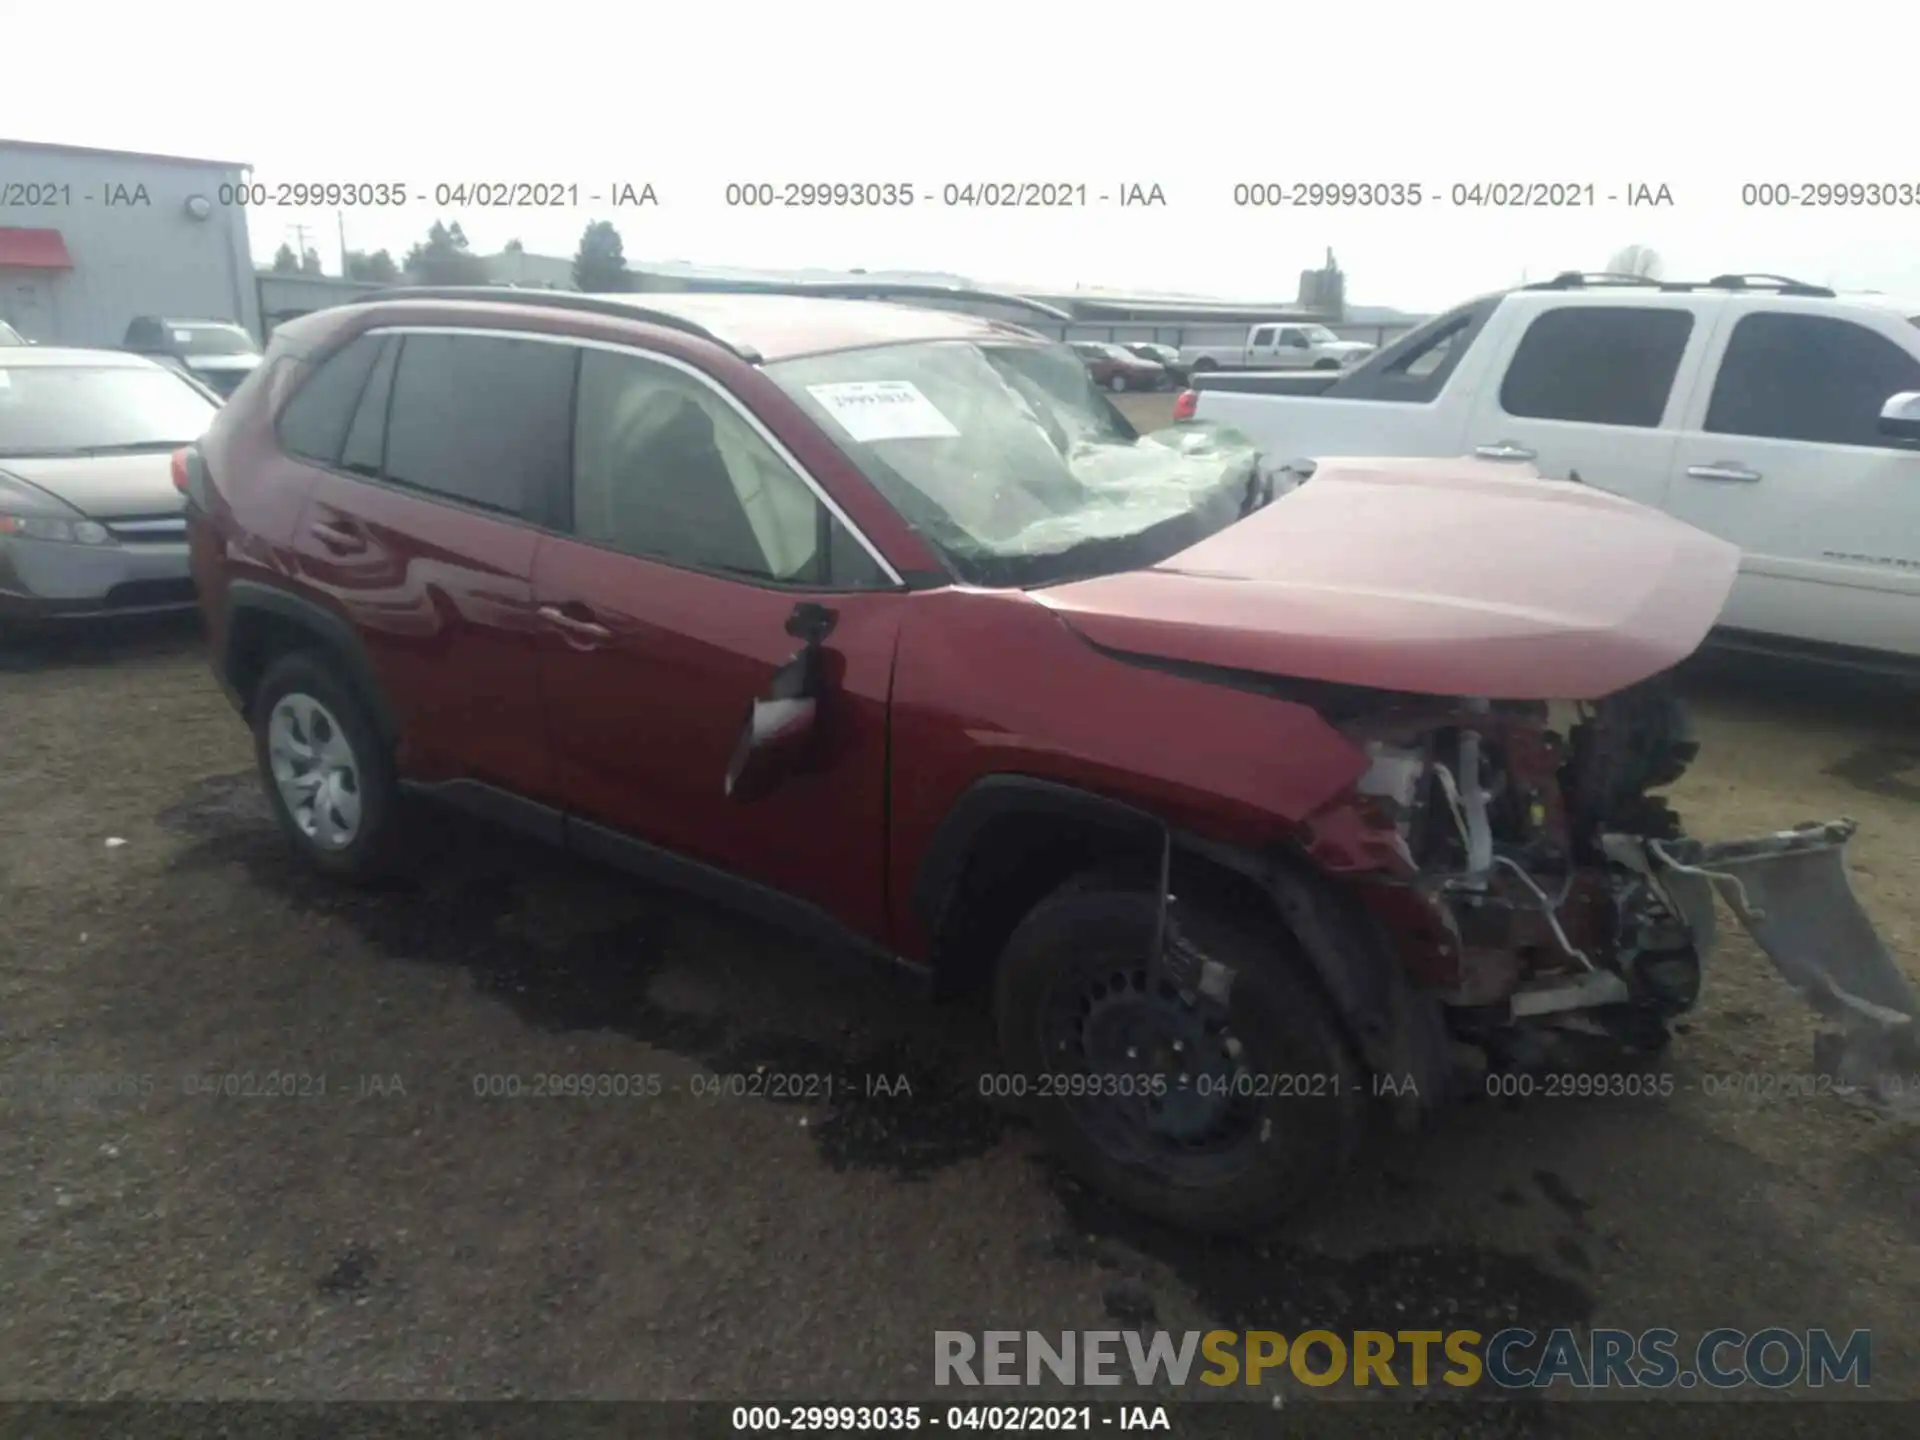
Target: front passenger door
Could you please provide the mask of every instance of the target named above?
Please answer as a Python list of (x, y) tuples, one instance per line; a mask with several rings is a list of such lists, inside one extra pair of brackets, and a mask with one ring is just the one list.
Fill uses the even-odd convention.
[[(888, 935), (884, 883), (888, 709), (894, 644), (905, 597), (896, 581), (822, 499), (768, 433), (712, 381), (674, 361), (590, 348), (581, 358), (568, 534), (543, 540), (534, 565), (535, 598), (546, 625), (539, 676), (574, 846), (617, 863), (656, 867), (663, 851), (802, 900), (876, 941)], [(830, 609), (835, 625), (822, 650), (825, 690), (812, 765), (751, 801), (728, 798), (724, 788), (730, 760), (750, 709), (797, 647), (788, 626), (802, 602)]]
[[(1894, 393), (1920, 390), (1920, 356), (1888, 335), (1855, 320), (1772, 307), (1756, 299), (1730, 325), (1705, 413), (1681, 435), (1675, 456), (1671, 508), (1675, 515), (1742, 547), (1741, 572), (1721, 618), (1728, 629), (1920, 656), (1920, 452), (1879, 432), (1879, 411)], [(1919, 350), (1920, 333), (1895, 316), (1889, 327)]]

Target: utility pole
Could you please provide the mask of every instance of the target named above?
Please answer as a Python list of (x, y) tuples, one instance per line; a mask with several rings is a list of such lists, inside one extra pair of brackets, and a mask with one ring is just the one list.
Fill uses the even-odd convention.
[(336, 216), (340, 257), (340, 274), (343, 279), (348, 278), (348, 255), (344, 223), (344, 210), (336, 210)]
[(296, 259), (302, 271), (308, 250), (306, 238), (308, 228), (302, 224), (293, 224), (288, 227), (294, 235)]

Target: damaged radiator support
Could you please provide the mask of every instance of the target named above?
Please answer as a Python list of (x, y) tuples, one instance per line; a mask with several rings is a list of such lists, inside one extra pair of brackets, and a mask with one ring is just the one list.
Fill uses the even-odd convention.
[[(1788, 982), (1820, 1014), (1839, 1025), (1839, 1032), (1823, 1037), (1816, 1053), (1822, 1069), (1837, 1081), (1885, 1100), (1900, 1098), (1891, 1077), (1920, 1069), (1920, 1001), (1852, 890), (1844, 863), (1844, 848), (1856, 829), (1855, 821), (1845, 818), (1754, 839), (1711, 844), (1693, 840), (1660, 841), (1612, 833), (1603, 838), (1608, 857), (1647, 876), (1687, 925), (1703, 961), (1712, 952), (1717, 936), (1716, 896), (1725, 903)], [(1910, 1104), (1920, 1097), (1903, 1093)]]

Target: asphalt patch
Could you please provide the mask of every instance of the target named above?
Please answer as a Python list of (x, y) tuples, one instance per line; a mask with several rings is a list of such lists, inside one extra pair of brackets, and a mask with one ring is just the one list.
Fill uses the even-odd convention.
[[(841, 1033), (839, 1045), (796, 1034), (743, 1031), (729, 1015), (662, 1006), (649, 993), (667, 958), (675, 906), (689, 902), (609, 877), (627, 903), (624, 918), (569, 933), (529, 933), (520, 913), (528, 885), (542, 876), (579, 876), (581, 861), (458, 815), (420, 814), (405, 876), (375, 890), (338, 885), (308, 868), (281, 836), (253, 771), (206, 779), (156, 818), (161, 826), (196, 841), (173, 863), (184, 869), (238, 864), (261, 887), (304, 914), (322, 914), (347, 924), (369, 948), (398, 960), (463, 968), (481, 991), (506, 1003), (526, 1024), (547, 1032), (606, 1030), (693, 1061), (719, 1076), (808, 1075), (814, 1083), (802, 1088), (755, 1087), (757, 1099), (820, 1107), (808, 1130), (822, 1159), (835, 1170), (874, 1170), (912, 1181), (991, 1151), (1019, 1120), (985, 1100), (961, 1056)], [(751, 982), (771, 986), (794, 983), (790, 960)]]

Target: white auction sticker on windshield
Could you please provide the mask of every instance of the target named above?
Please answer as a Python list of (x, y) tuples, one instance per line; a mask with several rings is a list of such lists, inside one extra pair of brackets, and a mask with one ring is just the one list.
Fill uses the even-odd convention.
[(903, 380), (820, 384), (807, 387), (809, 392), (854, 440), (862, 442), (904, 439), (958, 438), (959, 432), (914, 384)]

